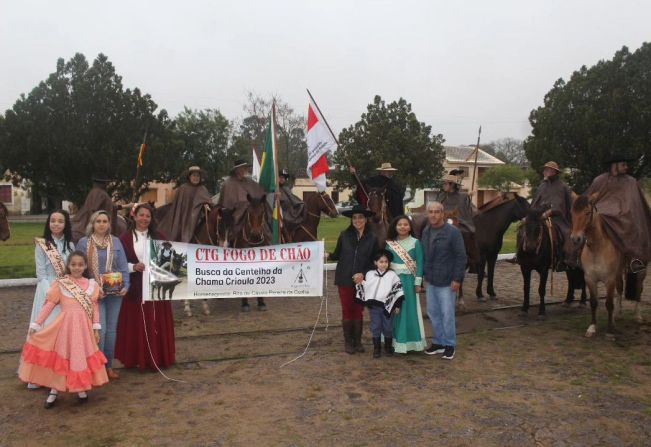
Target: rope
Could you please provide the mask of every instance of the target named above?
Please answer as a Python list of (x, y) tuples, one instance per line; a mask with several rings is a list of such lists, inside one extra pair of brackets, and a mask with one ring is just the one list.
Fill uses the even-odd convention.
[(279, 369), (298, 360), (304, 356), (307, 352), (309, 348), (317, 327), (320, 320), (321, 313), (325, 302), (326, 314), (326, 325), (324, 331), (327, 331), (329, 326), (328, 307), (327, 291), (328, 277), (328, 271), (329, 270), (325, 269), (324, 292), (321, 300), (319, 309), (316, 320), (309, 337), (307, 343), (303, 352), (294, 358), (286, 362), (279, 366)]
[(554, 262), (555, 254), (554, 245), (555, 247), (553, 236), (553, 225), (550, 217), (548, 217), (545, 222), (547, 227), (549, 236), (551, 251), (550, 264), (551, 276), (550, 280), (551, 284), (551, 288), (550, 292), (551, 296), (554, 296)]
[[(169, 377), (160, 369), (155, 360), (152, 352), (147, 331), (147, 327), (144, 309), (144, 302), (141, 298), (141, 312), (143, 320), (143, 325), (145, 336), (146, 341), (151, 360), (157, 370), (163, 377), (169, 381), (184, 383), (188, 383), (186, 381)], [(153, 306), (154, 301), (152, 301)]]

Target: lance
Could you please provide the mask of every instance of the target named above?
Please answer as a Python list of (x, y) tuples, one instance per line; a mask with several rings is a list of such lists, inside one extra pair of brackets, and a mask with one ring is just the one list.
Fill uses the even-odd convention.
[[(306, 88), (308, 94), (318, 111), (320, 116), (323, 120), (327, 128), (328, 129), (337, 145), (337, 150), (341, 149), (340, 143), (339, 143), (337, 138), (328, 123), (315, 100), (310, 91)], [(355, 179), (357, 183), (361, 188), (364, 194), (368, 199), (368, 194), (365, 189), (363, 185), (356, 172), (353, 173)], [(349, 168), (353, 167), (352, 166), (351, 162), (346, 154), (343, 154), (348, 164)]]
[(476, 144), (474, 160), (473, 173), (471, 188), (471, 193), (474, 193), (475, 187), (475, 183), (477, 174), (477, 170), (478, 156), (480, 140), (481, 132), (481, 126), (479, 127), (477, 143)]

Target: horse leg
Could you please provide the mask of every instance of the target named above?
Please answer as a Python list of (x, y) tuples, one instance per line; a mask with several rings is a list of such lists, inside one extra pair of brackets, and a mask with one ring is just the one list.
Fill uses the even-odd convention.
[(606, 337), (610, 339), (614, 339), (614, 294), (616, 286), (614, 281), (610, 280), (607, 284), (606, 308), (608, 312), (608, 322), (606, 334)]
[(184, 311), (187, 317), (192, 317), (192, 313), (190, 305), (190, 300), (184, 300)]
[[(623, 310), (623, 306), (624, 276), (626, 274), (618, 274), (616, 279), (614, 288), (616, 291), (618, 296), (617, 305), (618, 308), (617, 313), (617, 317), (621, 318)], [(613, 295), (614, 298), (614, 292)]]
[(207, 299), (204, 299), (202, 305), (204, 315), (210, 315), (210, 311)]
[(540, 277), (540, 282), (538, 290), (539, 295), (540, 299), (538, 315), (538, 319), (544, 319), (546, 313), (545, 304), (546, 285), (549, 273), (550, 270), (546, 267), (543, 267), (539, 275)]
[(267, 307), (264, 301), (264, 298), (262, 297), (258, 297), (257, 300), (257, 306), (259, 311), (266, 311), (267, 309)]
[(565, 302), (562, 305), (569, 307), (574, 300), (574, 291), (576, 286), (575, 281), (575, 273), (573, 269), (568, 269), (565, 271), (568, 285)]
[(597, 325), (596, 316), (598, 304), (598, 286), (596, 282), (591, 281), (587, 281), (587, 285), (589, 290), (590, 296), (591, 318), (591, 323), (586, 332), (585, 337), (593, 337), (596, 333), (596, 323)]
[(530, 291), (531, 273), (531, 269), (521, 266), (521, 270), (523, 278), (523, 286), (524, 298), (523, 305), (521, 311), (523, 315), (527, 315), (530, 304), (530, 297), (529, 295)]
[(641, 311), (641, 300), (643, 288), (643, 283), (646, 277), (646, 269), (637, 273), (636, 294), (636, 299), (634, 313), (634, 318), (637, 323), (643, 323), (643, 319)]
[(458, 294), (457, 295), (457, 303), (456, 303), (459, 310), (464, 310), (466, 309), (465, 302), (463, 298), (463, 281), (460, 285)]
[(244, 312), (249, 312), (250, 310), (250, 306), (247, 298), (242, 298), (241, 301), (241, 311)]
[(496, 293), (494, 289), (494, 282), (495, 270), (497, 259), (497, 254), (488, 259), (488, 279), (487, 292), (491, 299), (496, 299)]
[(478, 267), (476, 294), (476, 297), (479, 299), (483, 298), (483, 282), (485, 274), (486, 257), (481, 255)]

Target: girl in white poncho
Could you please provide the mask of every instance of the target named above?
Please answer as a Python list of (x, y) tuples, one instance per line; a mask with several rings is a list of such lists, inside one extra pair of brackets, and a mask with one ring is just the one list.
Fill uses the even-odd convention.
[(356, 298), (368, 306), (371, 319), (371, 328), (374, 347), (373, 358), (379, 358), (381, 354), (381, 335), (385, 340), (385, 353), (389, 356), (393, 354), (392, 340), (393, 336), (393, 312), (398, 313), (404, 297), (401, 281), (396, 273), (388, 268), (394, 256), (388, 250), (380, 250), (374, 257), (375, 270), (368, 271), (364, 280), (357, 283), (356, 288)]

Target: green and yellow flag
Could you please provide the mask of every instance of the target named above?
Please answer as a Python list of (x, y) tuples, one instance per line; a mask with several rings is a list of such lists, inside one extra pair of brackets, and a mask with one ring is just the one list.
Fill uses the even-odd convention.
[[(272, 106), (272, 111), (271, 113), (265, 141), (265, 146), (261, 162), (259, 183), (266, 193), (275, 193), (277, 189), (277, 184), (278, 174), (276, 136), (275, 109), (275, 102)], [(280, 221), (282, 218), (278, 200), (274, 199), (274, 203), (272, 219), (272, 244), (278, 244), (280, 240), (279, 236), (280, 232)]]

